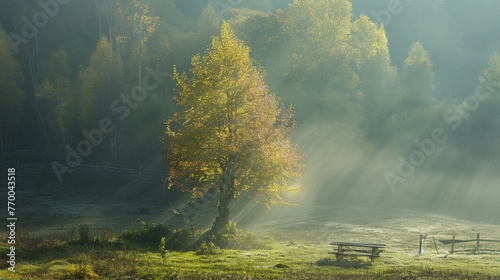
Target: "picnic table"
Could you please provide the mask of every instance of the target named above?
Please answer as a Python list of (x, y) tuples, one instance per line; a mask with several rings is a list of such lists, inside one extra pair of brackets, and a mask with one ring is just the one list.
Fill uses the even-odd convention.
[(370, 262), (373, 262), (374, 259), (380, 256), (380, 254), (386, 246), (385, 244), (375, 244), (363, 243), (341, 242), (333, 242), (329, 244), (331, 245), (338, 246), (336, 251), (328, 253), (337, 255), (336, 256), (337, 261), (342, 261), (344, 256), (365, 256), (370, 258)]

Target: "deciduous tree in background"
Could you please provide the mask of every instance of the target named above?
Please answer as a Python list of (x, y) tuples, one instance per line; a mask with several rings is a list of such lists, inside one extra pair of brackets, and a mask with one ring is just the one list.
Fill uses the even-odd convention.
[[(123, 64), (120, 56), (113, 52), (110, 43), (107, 38), (103, 36), (98, 43), (95, 51), (90, 58), (88, 66), (81, 72), (82, 86), (81, 92), (83, 115), (85, 119), (84, 123), (88, 128), (97, 127), (99, 122), (102, 118), (112, 119), (117, 115), (112, 113), (110, 108), (112, 103), (118, 96), (121, 91), (121, 87), (120, 83), (122, 79)], [(112, 157), (116, 157), (116, 141), (114, 141), (116, 134), (116, 129), (111, 135), (104, 135), (104, 146), (110, 153)]]
[(74, 130), (73, 126), (77, 115), (77, 101), (74, 93), (70, 91), (70, 68), (67, 59), (67, 51), (63, 48), (59, 48), (52, 52), (48, 68), (45, 79), (36, 91), (37, 97), (41, 100), (43, 117), (48, 123), (49, 146), (52, 150), (57, 142), (62, 146), (70, 143), (72, 131)]
[(198, 20), (198, 28), (199, 35), (204, 39), (210, 40), (212, 36), (216, 35), (220, 31), (221, 21), (213, 5), (210, 2), (203, 10)]
[(410, 51), (408, 52), (408, 56), (404, 62), (404, 68), (400, 78), (401, 87), (403, 88), (402, 103), (405, 107), (410, 108), (426, 106), (435, 101), (434, 96), (434, 92), (435, 82), (432, 62), (428, 53), (420, 42), (412, 44)]
[(159, 17), (155, 16), (151, 16), (149, 11), (150, 7), (149, 1), (139, 0), (134, 0), (132, 4), (133, 6), (133, 15), (127, 17), (133, 31), (133, 36), (134, 45), (132, 48), (132, 52), (133, 56), (137, 62), (137, 78), (138, 76), (137, 84), (140, 85), (142, 77), (142, 69), (143, 59), (148, 57), (148, 52), (147, 43), (149, 39), (158, 28), (160, 22)]
[(355, 60), (358, 67), (359, 78), (360, 78), (359, 88), (363, 94), (363, 130), (366, 138), (378, 144), (385, 145), (392, 139), (392, 126), (390, 121), (393, 115), (393, 110), (395, 105), (392, 101), (396, 90), (394, 90), (397, 74), (397, 69), (391, 63), (388, 45), (388, 40), (383, 26), (378, 26), (365, 15), (361, 15), (357, 20), (353, 22), (353, 42), (356, 53)]
[(224, 21), (221, 30), (221, 35), (213, 39), (210, 49), (202, 56), (198, 55), (192, 58), (192, 76), (173, 72), (178, 88), (174, 100), (182, 109), (167, 121), (167, 128), (164, 140), (164, 156), (170, 166), (169, 187), (177, 187), (195, 197), (201, 197), (215, 187), (219, 194), (218, 205), (219, 214), (210, 232), (217, 235), (229, 222), (229, 205), (232, 200), (245, 193), (256, 201), (268, 205), (285, 203), (284, 194), (296, 190), (288, 185), (288, 179), (299, 179), (302, 166), (302, 158), (289, 138), (295, 126), (292, 109), (284, 109), (275, 95), (269, 92), (262, 71), (257, 68), (249, 55), (250, 49), (236, 37), (230, 25)]
[[(487, 68), (482, 72), (477, 80), (481, 83), (481, 87), (476, 89), (474, 95), (468, 96), (462, 104), (458, 104), (460, 109), (455, 109), (453, 113), (447, 113), (448, 120), (451, 120), (451, 125), (458, 127), (463, 126), (466, 132), (457, 137), (456, 145), (465, 150), (470, 155), (491, 160), (491, 166), (495, 166), (495, 163), (498, 157), (497, 155), (500, 150), (500, 128), (500, 52), (495, 52), (491, 54)], [(464, 113), (464, 116), (458, 114), (461, 109)]]
[(430, 56), (421, 43), (413, 43), (404, 62), (404, 68), (398, 79), (397, 91), (390, 100), (394, 105), (392, 123), (394, 135), (394, 146), (404, 149), (407, 145), (425, 133), (430, 123), (440, 119), (440, 104), (434, 95), (435, 85), (433, 66)]
[[(287, 48), (289, 52), (289, 58), (290, 62), (296, 69), (302, 73), (314, 72), (315, 76), (322, 75), (321, 77), (314, 77), (321, 81), (330, 79), (335, 73), (330, 73), (337, 69), (333, 67), (345, 67), (352, 58), (353, 54), (350, 47), (352, 38), (351, 31), (352, 7), (351, 2), (344, 0), (305, 0), (303, 1), (294, 1), (284, 12), (281, 22), (281, 27), (284, 35), (290, 37)], [(308, 76), (297, 77), (312, 83), (317, 81)]]
[(11, 150), (14, 143), (13, 137), (15, 128), (18, 127), (19, 123), (20, 114), (22, 107), (22, 102), (24, 95), (22, 88), (23, 74), (20, 65), (15, 57), (13, 49), (9, 42), (7, 35), (4, 30), (0, 26), (0, 155), (6, 151)]
[[(284, 51), (288, 56), (285, 61), (289, 64), (288, 76), (309, 93), (308, 100), (315, 102), (314, 108), (323, 119), (326, 114), (334, 113), (336, 118), (344, 117), (343, 113), (349, 113), (356, 110), (351, 99), (355, 96), (359, 79), (351, 65), (356, 55), (352, 42), (352, 4), (346, 0), (305, 0), (303, 1), (294, 1), (283, 13), (279, 20), (283, 34), (287, 41)], [(349, 106), (351, 110), (342, 110)]]

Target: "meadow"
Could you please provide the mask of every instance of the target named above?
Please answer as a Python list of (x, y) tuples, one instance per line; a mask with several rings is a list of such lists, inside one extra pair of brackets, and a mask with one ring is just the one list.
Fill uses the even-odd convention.
[[(173, 219), (163, 218), (169, 226), (149, 221), (159, 219), (156, 212), (130, 212), (121, 216), (122, 220), (136, 220), (131, 224), (123, 225), (123, 230), (112, 229), (104, 220), (87, 220), (88, 224), (71, 224), (71, 219), (55, 228), (38, 226), (39, 230), (21, 231), (17, 237), (17, 261), (15, 274), (6, 270), (6, 261), (2, 261), (1, 279), (500, 279), (500, 254), (491, 252), (449, 254), (450, 245), (441, 244), (438, 240), (451, 238), (453, 234), (462, 239), (473, 239), (479, 232), (484, 239), (500, 239), (500, 225), (483, 221), (478, 222), (446, 216), (410, 211), (392, 211), (387, 209), (343, 208), (327, 206), (314, 206), (296, 205), (256, 211), (260, 214), (250, 219), (241, 219), (239, 228), (233, 223), (227, 233), (224, 249), (208, 242), (197, 240), (204, 230), (186, 228), (173, 230)], [(338, 262), (330, 252), (334, 247), (328, 244), (334, 241), (383, 243), (388, 246), (372, 264), (366, 257), (353, 258)], [(420, 234), (425, 235), (423, 255), (418, 254)], [(476, 243), (456, 244), (455, 249), (471, 249)], [(500, 249), (498, 243), (483, 243), (481, 248)], [(2, 251), (7, 251), (6, 242), (2, 242)], [(162, 236), (166, 236), (165, 243), (160, 245)], [(198, 217), (200, 221), (208, 217)]]

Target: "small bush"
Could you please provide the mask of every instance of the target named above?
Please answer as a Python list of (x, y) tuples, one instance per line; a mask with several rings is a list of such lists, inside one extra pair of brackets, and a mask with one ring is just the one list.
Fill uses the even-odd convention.
[(123, 240), (146, 244), (148, 245), (157, 246), (157, 242), (163, 237), (170, 236), (171, 234), (167, 227), (163, 226), (164, 225), (158, 224), (150, 223), (139, 220), (139, 225), (135, 226), (134, 228), (128, 229), (122, 232), (121, 237)]
[(81, 280), (94, 279), (98, 279), (99, 275), (95, 273), (91, 266), (86, 264), (81, 264), (77, 266), (71, 266), (70, 268), (63, 277), (63, 279), (74, 279)]
[(92, 258), (88, 255), (78, 255), (73, 258), (69, 258), (68, 261), (70, 264), (61, 276), (61, 279), (74, 279), (81, 280), (92, 279), (96, 279), (100, 277), (95, 271), (92, 265)]
[(160, 243), (158, 249), (160, 255), (164, 260), (167, 257), (169, 252), (168, 251), (166, 248), (166, 241), (165, 237), (162, 237), (160, 241)]
[(202, 242), (199, 248), (196, 253), (198, 255), (213, 255), (218, 254), (220, 253), (220, 249), (214, 242), (210, 241), (202, 241)]
[(179, 230), (175, 229), (171, 231), (171, 234), (166, 236), (167, 237), (166, 244), (166, 248), (170, 250), (183, 250), (196, 249), (196, 247), (192, 248), (195, 242), (195, 233), (185, 230)]
[(270, 244), (275, 241), (271, 238), (265, 239), (258, 237), (252, 232), (246, 232), (241, 229), (237, 227), (237, 222), (229, 222), (227, 226), (223, 229), (219, 237), (214, 239), (214, 242), (218, 245), (223, 248), (232, 249), (270, 249)]
[(133, 228), (123, 231), (120, 237), (123, 241), (128, 241), (150, 246), (151, 248), (158, 248), (158, 241), (165, 237), (165, 244), (164, 248), (167, 250), (195, 250), (197, 246), (194, 246), (195, 236), (196, 233), (185, 230), (178, 230), (176, 229), (170, 230), (166, 227), (160, 224), (149, 223), (139, 220), (139, 224)]
[(115, 235), (113, 234), (113, 230), (110, 228), (107, 229), (99, 234), (97, 238), (102, 243), (111, 243), (115, 241)]
[(83, 225), (79, 225), (78, 230), (78, 241), (82, 244), (88, 244), (90, 241), (90, 230), (89, 225), (81, 224)]

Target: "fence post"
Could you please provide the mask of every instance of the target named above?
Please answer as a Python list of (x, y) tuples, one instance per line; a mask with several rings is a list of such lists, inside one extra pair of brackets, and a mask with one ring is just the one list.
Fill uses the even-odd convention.
[(477, 240), (476, 249), (476, 253), (480, 252), (479, 251), (480, 245), (480, 235), (481, 234), (477, 233)]
[(432, 235), (434, 245), (436, 250), (436, 254), (440, 254), (439, 253), (435, 240), (435, 237), (433, 236)]
[(450, 252), (453, 256), (454, 249), (455, 239), (455, 235), (453, 235), (452, 241), (451, 252)]
[(423, 254), (422, 253), (422, 251), (423, 247), (422, 249), (423, 244), (422, 239), (423, 241), (423, 236), (421, 233), (420, 237), (419, 250), (419, 255)]

